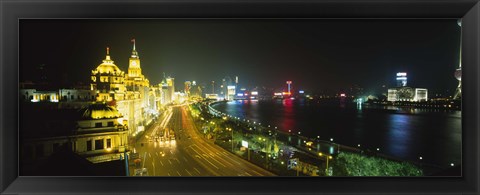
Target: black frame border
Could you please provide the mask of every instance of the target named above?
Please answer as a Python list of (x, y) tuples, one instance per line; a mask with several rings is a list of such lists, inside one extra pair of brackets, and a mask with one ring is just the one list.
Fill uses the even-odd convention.
[[(480, 3), (476, 0), (321, 0), (304, 0), (300, 1), (286, 0), (245, 0), (241, 1), (227, 0), (204, 0), (200, 1), (184, 0), (150, 0), (138, 1), (104, 0), (100, 1), (82, 0), (42, 0), (38, 1), (20, 0), (2, 0), (0, 4), (0, 52), (0, 95), (0, 193), (9, 194), (28, 194), (32, 193), (47, 194), (98, 194), (139, 193), (190, 194), (195, 193), (214, 194), (328, 194), (480, 194), (479, 179), (479, 120), (480, 59)], [(188, 178), (171, 177), (167, 178), (97, 177), (18, 177), (18, 160), (17, 156), (18, 142), (18, 97), (18, 23), (21, 18), (462, 18), (463, 36), (462, 56), (463, 74), (462, 124), (463, 128), (463, 177), (413, 178), (386, 178), (378, 177), (356, 178), (292, 178), (282, 177), (264, 178), (260, 177), (250, 178), (218, 178), (214, 177)]]

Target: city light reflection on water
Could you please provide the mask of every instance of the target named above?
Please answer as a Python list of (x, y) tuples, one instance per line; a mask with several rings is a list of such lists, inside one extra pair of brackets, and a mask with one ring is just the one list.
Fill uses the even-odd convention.
[(421, 155), (423, 158), (422, 162), (437, 164), (443, 164), (453, 162), (457, 164), (461, 162), (461, 111), (453, 111), (388, 107), (380, 108), (373, 108), (363, 105), (361, 109), (354, 104), (340, 108), (340, 104), (301, 104), (291, 100), (286, 101), (278, 100), (260, 101), (253, 103), (237, 102), (213, 105), (218, 110), (236, 116), (275, 126), (281, 131), (296, 133), (301, 130), (303, 136), (315, 138), (319, 136), (323, 139), (334, 137), (336, 143), (356, 147), (360, 144), (362, 148), (374, 151), (379, 147), (381, 153), (408, 160), (418, 160)]
[(398, 157), (405, 158), (407, 157), (407, 151), (411, 150), (415, 150), (415, 148), (409, 148), (414, 146), (407, 143), (411, 142), (411, 131), (413, 130), (409, 124), (413, 123), (412, 115), (400, 114), (392, 114), (389, 121), (390, 123), (390, 127), (388, 133), (388, 142), (391, 143), (386, 146), (388, 153), (395, 153)]

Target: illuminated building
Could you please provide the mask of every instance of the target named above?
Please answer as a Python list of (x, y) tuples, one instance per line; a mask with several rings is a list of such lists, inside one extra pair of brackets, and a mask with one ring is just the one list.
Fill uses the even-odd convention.
[(209, 100), (218, 100), (218, 95), (216, 94), (206, 94), (206, 99)]
[(132, 53), (129, 59), (129, 64), (128, 73), (125, 78), (125, 82), (128, 93), (129, 99), (135, 99), (139, 98), (142, 99), (142, 107), (149, 107), (148, 103), (149, 81), (142, 73), (142, 70), (140, 64), (140, 60), (135, 44), (135, 39), (132, 39), (133, 45)]
[(288, 86), (288, 95), (291, 95), (291, 87), (292, 81), (286, 81), (286, 82)]
[(97, 91), (97, 95), (96, 100), (99, 101), (105, 101), (107, 102), (115, 100), (121, 100), (125, 99), (126, 90), (124, 82), (125, 75), (124, 72), (119, 69), (114, 63), (109, 54), (109, 48), (107, 47), (106, 57), (98, 67), (94, 70), (92, 70), (91, 79), (92, 83), (91, 84), (91, 90)]
[(428, 90), (423, 88), (417, 88), (407, 87), (407, 73), (404, 72), (400, 72), (396, 74), (397, 87), (388, 89), (387, 97), (387, 101), (395, 102), (398, 101), (413, 102), (417, 102), (428, 101)]
[(398, 72), (396, 75), (397, 87), (406, 87), (407, 85), (407, 73), (405, 72)]
[(150, 100), (149, 100), (154, 106), (154, 112), (155, 114), (159, 114), (160, 109), (161, 111), (162, 105), (161, 101), (162, 95), (161, 88), (162, 90), (162, 88), (160, 84), (158, 84), (150, 87)]
[(28, 101), (33, 102), (59, 102), (60, 97), (57, 91), (38, 91), (35, 89), (20, 89), (20, 95), (21, 99), (28, 102)]
[(462, 62), (461, 55), (461, 50), (462, 46), (461, 42), (462, 40), (462, 36), (461, 19), (459, 19), (457, 23), (460, 27), (461, 30), (460, 35), (460, 46), (459, 63), (459, 68), (457, 68), (454, 74), (455, 78), (459, 81), (459, 83), (456, 89), (453, 99), (461, 99), (462, 95), (461, 84), (462, 71), (461, 66), (461, 60)]
[(136, 49), (136, 44), (135, 39), (132, 39), (132, 52), (129, 58), (129, 62), (128, 73), (125, 77), (125, 83), (127, 91), (127, 95), (126, 100), (121, 102), (117, 102), (117, 107), (121, 113), (125, 115), (125, 117), (129, 119), (130, 125), (130, 129), (135, 132), (130, 132), (134, 135), (139, 132), (144, 130), (144, 125), (148, 125), (152, 118), (151, 114), (155, 108), (155, 105), (150, 104), (150, 97), (149, 80), (142, 74), (141, 63), (139, 56), (139, 54)]
[[(94, 71), (93, 69), (91, 79), (92, 81), (91, 88), (97, 92), (97, 96), (96, 100), (100, 102), (107, 102), (112, 105), (116, 106), (116, 108), (128, 121), (128, 123), (130, 134), (133, 134), (143, 129), (143, 110), (145, 102), (140, 93), (140, 89), (144, 92), (145, 88), (137, 88), (136, 91), (127, 90), (126, 84), (130, 84), (129, 88), (133, 90), (133, 86), (138, 85), (144, 86), (144, 83), (149, 81), (135, 79), (143, 77), (129, 77), (115, 65), (109, 54), (109, 49), (107, 46), (107, 55), (105, 59)], [(133, 68), (130, 72), (132, 75), (141, 75), (141, 68), (139, 72), (139, 63), (138, 54), (135, 50), (132, 53), (131, 63), (135, 62)]]
[(184, 91), (187, 96), (191, 95), (190, 94), (190, 91), (192, 84), (190, 81), (185, 81), (184, 86)]
[(229, 85), (228, 87), (227, 85), (227, 90), (226, 99), (229, 100), (233, 100), (236, 93), (236, 87), (233, 85)]
[(417, 102), (428, 101), (428, 90), (423, 88), (400, 87), (399, 87), (397, 88), (392, 88), (388, 89), (388, 93), (387, 100), (393, 102), (400, 101)]
[(69, 102), (76, 101), (95, 101), (96, 93), (96, 92), (92, 90), (80, 89), (60, 89), (59, 91), (60, 101), (65, 101)]
[(122, 115), (113, 107), (96, 103), (79, 111), (81, 115), (81, 119), (77, 121), (78, 127), (76, 131), (77, 136), (73, 143), (73, 150), (81, 155), (88, 156), (87, 159), (93, 162), (98, 162), (116, 160), (120, 158), (120, 155), (128, 149), (128, 131), (127, 121), (123, 119)]
[(419, 88), (415, 88), (415, 95), (413, 101), (419, 102), (424, 101), (428, 101), (428, 91), (427, 89)]
[(162, 93), (161, 98), (162, 96), (161, 100), (161, 104), (164, 105), (165, 105), (171, 102), (172, 98), (171, 100), (171, 95), (169, 95), (168, 84), (167, 85), (165, 74), (164, 75), (162, 81), (160, 84), (161, 88), (161, 95)]
[[(24, 134), (22, 140), (21, 157), (23, 162), (38, 162), (59, 151), (63, 146), (94, 163), (98, 163), (108, 161), (118, 160), (123, 153), (128, 150), (127, 132), (128, 128), (125, 121), (122, 116), (115, 108), (102, 103), (95, 103), (81, 109), (73, 109), (45, 108), (38, 104), (33, 104), (22, 108), (22, 116), (32, 119), (32, 123), (22, 125), (21, 129)], [(60, 118), (65, 120), (59, 121)]]
[(174, 98), (176, 103), (179, 104), (180, 104), (186, 101), (187, 99), (187, 97), (185, 93), (179, 92), (174, 92), (174, 94), (175, 98)]
[(202, 98), (202, 90), (201, 86), (197, 85), (196, 81), (194, 81), (193, 80), (192, 85), (190, 92), (190, 97), (191, 95), (192, 99), (201, 100)]
[(164, 73), (162, 81), (160, 85), (161, 85), (162, 103), (164, 105), (171, 103), (175, 100), (174, 87), (174, 78), (165, 76), (165, 73)]
[[(223, 80), (222, 78), (222, 82), (220, 94), (220, 98), (222, 98), (226, 100), (233, 100), (235, 95), (236, 90), (235, 90), (236, 88), (232, 80), (229, 76), (226, 76)], [(237, 78), (237, 82), (238, 81), (238, 77), (237, 76), (236, 80)]]
[(167, 84), (170, 97), (173, 102), (175, 99), (174, 93), (175, 91), (174, 82), (174, 78), (173, 78), (169, 76), (169, 77), (166, 78), (166, 80)]

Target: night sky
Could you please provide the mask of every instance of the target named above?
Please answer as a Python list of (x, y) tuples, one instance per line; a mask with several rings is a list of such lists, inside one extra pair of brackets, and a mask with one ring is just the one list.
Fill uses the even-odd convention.
[(20, 47), (20, 81), (33, 80), (36, 73), (35, 68), (40, 64), (45, 64), (52, 82), (89, 82), (91, 70), (95, 69), (105, 57), (105, 48), (110, 46), (110, 54), (116, 65), (127, 73), (128, 63), (132, 48), (131, 38), (136, 38), (136, 47), (140, 57), (143, 74), (154, 84), (161, 82), (163, 72), (175, 78), (176, 87), (180, 88), (186, 80), (209, 83), (213, 80), (219, 83), (227, 75), (233, 78), (238, 75), (240, 84), (247, 87), (262, 86), (277, 88), (283, 87), (286, 80), (293, 80), (293, 87), (310, 91), (329, 90), (337, 91), (357, 85), (369, 92), (379, 88), (383, 85), (394, 86), (396, 72), (404, 71), (408, 73), (408, 86), (427, 88), (432, 92), (453, 93), (458, 82), (452, 74), (458, 66), (460, 30), (456, 19), (411, 20), (397, 19), (393, 20), (299, 19), (234, 19), (158, 19), (102, 20), (98, 19), (78, 20), (29, 20), (21, 19), (19, 41)]

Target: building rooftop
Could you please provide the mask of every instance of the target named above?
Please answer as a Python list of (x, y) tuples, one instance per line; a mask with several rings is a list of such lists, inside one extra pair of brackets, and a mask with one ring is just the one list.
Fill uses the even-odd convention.
[(118, 110), (117, 109), (111, 106), (101, 103), (95, 103), (83, 108), (78, 111), (80, 115), (79, 119), (82, 120), (107, 119), (110, 118), (119, 118), (123, 116), (118, 112)]

